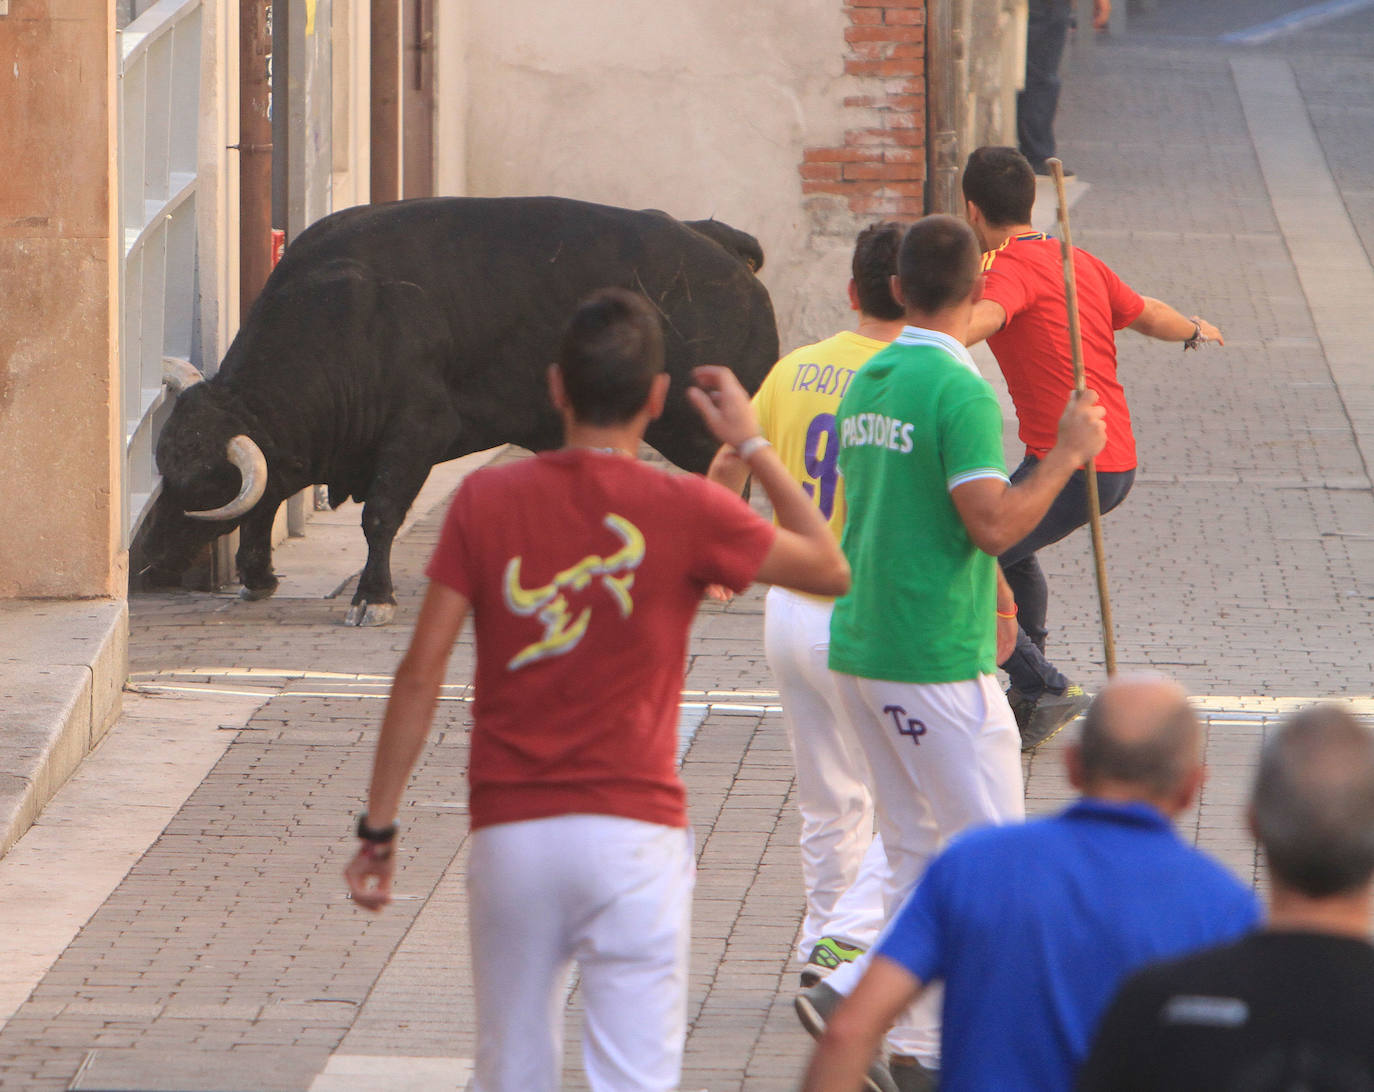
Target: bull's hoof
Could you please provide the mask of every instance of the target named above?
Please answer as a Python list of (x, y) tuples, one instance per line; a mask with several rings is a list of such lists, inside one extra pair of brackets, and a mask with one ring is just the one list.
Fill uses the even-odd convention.
[(364, 601), (352, 604), (347, 613), (344, 624), (351, 626), (380, 626), (390, 623), (394, 616), (396, 608), (395, 603), (369, 603)]
[(271, 597), (277, 589), (275, 581), (271, 586), (252, 588), (245, 585), (240, 587), (239, 592), (240, 599), (246, 601), (259, 601)]

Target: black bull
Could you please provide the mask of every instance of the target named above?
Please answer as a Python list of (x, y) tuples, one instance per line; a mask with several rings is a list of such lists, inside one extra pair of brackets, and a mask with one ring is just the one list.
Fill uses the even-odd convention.
[(665, 411), (645, 439), (685, 470), (704, 471), (716, 446), (685, 399), (691, 368), (704, 363), (728, 364), (752, 392), (777, 357), (778, 341), (770, 297), (753, 273), (763, 256), (754, 238), (717, 221), (680, 222), (660, 212), (627, 210), (550, 197), (426, 199), (347, 209), (318, 222), (291, 244), (213, 377), (184, 387), (162, 431), (155, 455), (164, 486), (138, 546), (147, 567), (168, 575), (183, 567), (197, 546), (240, 525), (237, 562), (244, 598), (268, 597), (276, 588), (269, 536), (281, 501), (313, 483), (327, 484), (331, 505), (360, 500), (368, 554), (347, 619), (352, 625), (387, 622), (395, 605), (390, 569), (391, 543), (433, 464), (506, 443), (541, 451), (561, 444), (561, 423), (546, 393), (546, 372), (564, 325), (578, 301), (595, 288), (614, 285), (642, 292), (662, 314), (671, 390)]

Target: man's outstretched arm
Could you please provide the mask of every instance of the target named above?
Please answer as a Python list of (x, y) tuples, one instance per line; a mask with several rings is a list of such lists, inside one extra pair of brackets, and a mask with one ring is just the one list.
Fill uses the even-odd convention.
[(922, 983), (904, 967), (883, 955), (876, 955), (851, 995), (840, 1004), (827, 1023), (827, 1028), (813, 1055), (804, 1080), (803, 1092), (850, 1092), (863, 1086), (865, 1073), (874, 1060), (882, 1038), (904, 1008), (914, 1000), (922, 989)]
[(1224, 346), (1224, 337), (1217, 327), (1198, 316), (1187, 318), (1167, 303), (1151, 297), (1143, 297), (1145, 305), (1141, 315), (1127, 327), (1152, 338), (1168, 341), (1186, 342), (1199, 335), (1202, 342), (1216, 342)]

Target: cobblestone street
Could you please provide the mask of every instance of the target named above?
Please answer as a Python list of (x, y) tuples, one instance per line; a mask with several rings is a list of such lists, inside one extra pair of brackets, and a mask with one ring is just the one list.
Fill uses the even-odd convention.
[[(435, 728), (405, 800), (398, 902), (374, 919), (347, 901), (343, 877), (389, 681), (409, 637), (444, 509), (424, 513), (396, 545), (397, 623), (368, 630), (341, 626), (348, 594), (323, 599), (304, 572), (319, 543), (293, 541), (278, 556), (282, 593), (262, 603), (193, 593), (137, 596), (131, 603), (131, 686), (120, 725), (0, 866), (0, 909), (30, 904), (39, 891), (86, 909), (41, 911), (6, 940), (0, 1087), (27, 1092), (254, 1089), (293, 1092), (464, 1088), (474, 1047), (464, 901), (471, 633), (455, 651)], [(1217, 44), (1218, 35), (1272, 17), (1275, 4), (1244, 0), (1193, 28), (1185, 0), (1162, 0), (1121, 39), (1073, 52), (1058, 123), (1063, 158), (1079, 175), (1073, 236), (1140, 291), (1215, 321), (1228, 341), (1193, 354), (1125, 332), (1118, 343), (1142, 457), (1133, 495), (1105, 524), (1120, 669), (1155, 669), (1179, 678), (1207, 716), (1209, 781), (1186, 832), (1252, 883), (1259, 876), (1241, 810), (1262, 733), (1287, 709), (1317, 698), (1343, 697), (1374, 718), (1374, 370), (1363, 347), (1374, 306), (1374, 83), (1374, 10), (1252, 46)], [(685, 1090), (775, 1092), (795, 1088), (811, 1043), (791, 1011), (798, 971), (791, 954), (803, 910), (791, 763), (762, 649), (762, 591), (703, 607), (694, 633), (683, 706), (684, 766), (698, 855)], [(1052, 655), (1090, 690), (1104, 681), (1089, 536), (1081, 533), (1041, 554), (1051, 585)], [(1058, 737), (1026, 762), (1029, 810), (1051, 811), (1070, 797)], [(584, 1088), (577, 1040), (567, 1043), (565, 1088)], [(121, 826), (112, 801), (131, 814), (102, 862), (101, 828)], [(82, 829), (91, 865), (73, 864)]]

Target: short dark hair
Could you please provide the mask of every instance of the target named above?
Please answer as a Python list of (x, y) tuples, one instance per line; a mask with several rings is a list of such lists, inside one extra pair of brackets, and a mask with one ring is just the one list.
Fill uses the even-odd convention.
[(646, 404), (655, 377), (664, 370), (664, 346), (660, 317), (644, 296), (621, 288), (606, 288), (593, 293), (578, 306), (563, 336), (557, 357), (564, 389), (578, 421), (601, 426), (620, 424), (632, 419)]
[(1263, 746), (1251, 801), (1254, 829), (1275, 879), (1312, 898), (1351, 892), (1368, 882), (1374, 871), (1374, 733), (1342, 706), (1329, 703), (1310, 707), (1290, 717)]
[(967, 224), (952, 216), (937, 214), (924, 217), (911, 225), (902, 241), (898, 257), (898, 273), (903, 299), (907, 308), (928, 316), (970, 297), (980, 271), (980, 252), (976, 238)]
[(860, 309), (863, 314), (887, 321), (894, 321), (903, 317), (903, 308), (893, 295), (890, 278), (897, 272), (897, 256), (905, 230), (904, 225), (891, 221), (879, 221), (865, 228), (857, 237), (851, 267)]
[(1003, 227), (1030, 223), (1036, 193), (1035, 173), (1026, 157), (1013, 147), (985, 146), (972, 151), (962, 175), (962, 187), (965, 198), (977, 206), (992, 227)]
[(1175, 701), (1166, 697), (1148, 706), (1130, 700), (1129, 687), (1138, 683), (1149, 684), (1154, 676), (1126, 676), (1102, 689), (1089, 706), (1082, 720), (1079, 750), (1083, 778), (1086, 786), (1109, 782), (1131, 785), (1156, 798), (1172, 795), (1198, 767), (1201, 731), (1197, 715), (1180, 690)]

